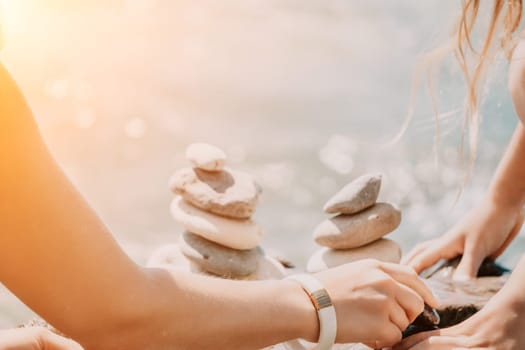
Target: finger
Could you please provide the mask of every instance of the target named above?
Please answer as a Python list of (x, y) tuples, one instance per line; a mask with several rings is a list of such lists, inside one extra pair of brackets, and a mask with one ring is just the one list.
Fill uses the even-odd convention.
[(471, 245), (467, 244), (465, 251), (461, 260), (459, 264), (454, 273), (453, 279), (458, 281), (465, 280), (469, 280), (477, 277), (478, 271), (485, 257), (482, 251)]
[(426, 249), (427, 249), (431, 242), (432, 241), (428, 241), (419, 244), (414, 247), (409, 253), (402, 258), (401, 263), (401, 264), (405, 265), (409, 265), (412, 260), (418, 255)]
[(388, 263), (383, 263), (379, 266), (381, 266), (382, 270), (390, 275), (394, 279), (398, 282), (414, 290), (418, 295), (422, 297), (425, 302), (430, 306), (437, 307), (438, 304), (438, 300), (429, 288), (411, 267)]
[(404, 331), (408, 326), (411, 322), (408, 317), (407, 314), (406, 309), (399, 304), (400, 303), (395, 302), (391, 307), (390, 314), (390, 322), (397, 326), (400, 332)]
[(45, 332), (41, 333), (40, 339), (44, 345), (44, 349), (49, 350), (83, 350), (82, 346), (72, 340), (66, 338), (49, 331), (50, 332)]
[(445, 245), (437, 243), (425, 250), (415, 257), (411, 261), (408, 265), (414, 269), (417, 273), (421, 273), (424, 270), (430, 267), (442, 259), (450, 259), (455, 257), (458, 253), (457, 251)]
[(435, 331), (424, 332), (405, 338), (402, 342), (398, 344), (393, 347), (393, 350), (406, 350), (411, 348), (417, 344), (418, 344), (430, 337), (435, 336), (437, 336), (441, 334), (441, 330), (433, 330)]
[(468, 346), (472, 343), (469, 337), (461, 336), (456, 336), (452, 337), (446, 336), (432, 336), (423, 341), (419, 343), (415, 346), (410, 349), (415, 350), (458, 350), (469, 349), (473, 350)]
[(408, 321), (408, 322), (402, 330), (403, 330), (419, 316), (423, 312), (424, 308), (424, 301), (422, 297), (409, 287), (400, 284), (395, 297), (396, 301), (403, 310)]

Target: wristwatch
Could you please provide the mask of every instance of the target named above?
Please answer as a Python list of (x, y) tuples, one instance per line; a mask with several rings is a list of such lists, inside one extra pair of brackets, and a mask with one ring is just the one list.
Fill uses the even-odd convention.
[(295, 281), (301, 285), (303, 289), (309, 296), (317, 312), (319, 323), (319, 330), (320, 328), (318, 343), (315, 349), (318, 350), (331, 350), (335, 342), (337, 331), (337, 322), (335, 310), (330, 297), (328, 293), (320, 281), (308, 274), (300, 274), (287, 277), (286, 279)]

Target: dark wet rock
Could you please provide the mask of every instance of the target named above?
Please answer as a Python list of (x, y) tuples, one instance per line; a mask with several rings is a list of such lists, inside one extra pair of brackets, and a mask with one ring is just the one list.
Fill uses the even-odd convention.
[(459, 262), (459, 257), (450, 261), (439, 264), (438, 268), (428, 273), (426, 283), (438, 297), (440, 304), (436, 310), (440, 318), (440, 322), (436, 325), (430, 317), (428, 312), (421, 314), (403, 333), (404, 337), (418, 333), (431, 330), (450, 327), (462, 322), (472, 316), (484, 306), (504, 285), (508, 277), (510, 270), (502, 266), (490, 259), (486, 259), (483, 263), (478, 273), (478, 278), (468, 281), (456, 281), (452, 280), (453, 273)]

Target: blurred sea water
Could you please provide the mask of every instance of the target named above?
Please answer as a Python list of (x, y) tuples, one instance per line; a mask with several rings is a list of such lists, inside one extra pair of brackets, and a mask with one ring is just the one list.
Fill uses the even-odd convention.
[[(435, 124), (429, 100), (421, 89), (413, 121), (402, 140), (392, 148), (382, 146), (398, 132), (407, 114), (413, 69), (421, 54), (446, 40), (458, 10), (456, 2), (399, 0), (338, 1), (260, 0), (191, 1), (147, 0), (110, 1), (8, 0), (5, 12), (6, 41), (1, 58), (22, 87), (36, 115), (47, 143), (66, 172), (95, 208), (133, 259), (142, 264), (158, 245), (175, 241), (181, 229), (171, 218), (167, 209), (171, 198), (166, 181), (174, 170), (188, 165), (183, 156), (186, 144), (197, 141), (211, 142), (227, 150), (232, 166), (252, 172), (265, 190), (255, 219), (265, 227), (267, 234), (262, 246), (303, 266), (316, 248), (310, 236), (315, 226), (326, 217), (321, 208), (326, 199), (351, 180), (364, 172), (379, 171), (385, 175), (380, 199), (396, 203), (403, 209), (403, 225), (391, 236), (407, 251), (417, 242), (441, 234), (482, 198), (495, 168), (517, 122), (506, 88), (507, 63), (501, 58), (494, 65), (484, 101), (480, 148), (474, 171), (458, 202), (454, 202), (466, 170), (460, 161), (461, 107), (464, 95), (459, 73), (452, 60), (446, 60), (437, 93), (440, 104), (441, 143), (438, 151), (439, 165), (435, 165), (434, 148)], [(10, 326), (26, 320), (31, 313), (4, 290), (0, 294), (0, 326)], [(513, 267), (524, 247), (525, 241), (522, 234), (501, 260)]]

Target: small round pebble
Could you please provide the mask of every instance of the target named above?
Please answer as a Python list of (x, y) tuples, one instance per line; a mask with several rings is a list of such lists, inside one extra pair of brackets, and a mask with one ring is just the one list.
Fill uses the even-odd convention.
[(186, 150), (185, 157), (189, 160), (193, 167), (208, 171), (218, 171), (222, 170), (225, 164), (226, 160), (226, 154), (219, 148), (215, 146), (205, 143), (193, 143), (188, 146)]

